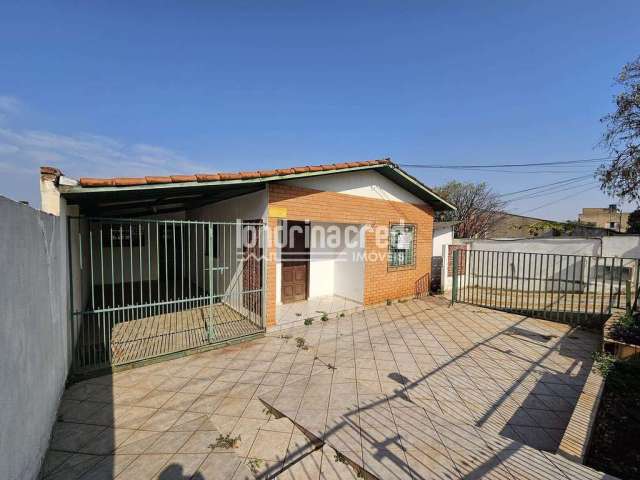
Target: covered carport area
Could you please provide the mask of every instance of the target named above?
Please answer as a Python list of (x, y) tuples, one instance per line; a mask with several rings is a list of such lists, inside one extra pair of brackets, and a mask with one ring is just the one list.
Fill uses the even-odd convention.
[(185, 183), (132, 185), (76, 186), (61, 189), (61, 194), (75, 214), (68, 217), (71, 291), (73, 308), (71, 326), (75, 341), (73, 366), (76, 373), (123, 366), (194, 349), (204, 349), (261, 335), (264, 331), (263, 309), (264, 293), (262, 248), (266, 197), (263, 184), (230, 181), (211, 184)]

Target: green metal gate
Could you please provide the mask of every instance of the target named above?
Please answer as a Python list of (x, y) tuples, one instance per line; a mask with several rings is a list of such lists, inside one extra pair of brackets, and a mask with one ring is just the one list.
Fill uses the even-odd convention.
[(262, 252), (265, 226), (260, 222), (211, 222), (178, 220), (114, 219), (74, 217), (69, 219), (70, 278), (73, 310), (71, 325), (74, 346), (73, 369), (77, 373), (133, 363), (164, 355), (204, 348), (264, 333), (264, 268)]
[(452, 302), (460, 302), (557, 321), (590, 325), (598, 325), (610, 315), (612, 308), (626, 308), (627, 296), (633, 304), (637, 303), (640, 268), (640, 259), (558, 254), (472, 250), (455, 250), (453, 254), (452, 277)]

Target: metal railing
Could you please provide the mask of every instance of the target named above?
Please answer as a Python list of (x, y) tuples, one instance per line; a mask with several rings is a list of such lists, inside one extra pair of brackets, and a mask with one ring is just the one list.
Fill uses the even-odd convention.
[(640, 270), (640, 259), (558, 254), (472, 250), (455, 250), (453, 254), (453, 277), (452, 300), (505, 311), (521, 313), (542, 318), (571, 323), (598, 323), (608, 316), (613, 308), (625, 308), (626, 288), (635, 293), (633, 297), (637, 299)]
[(262, 256), (263, 223), (241, 222), (234, 223), (168, 220), (85, 218), (69, 218), (70, 281), (73, 310), (71, 325), (74, 348), (73, 366), (75, 371), (85, 371), (123, 364), (239, 338), (264, 331), (264, 268)]

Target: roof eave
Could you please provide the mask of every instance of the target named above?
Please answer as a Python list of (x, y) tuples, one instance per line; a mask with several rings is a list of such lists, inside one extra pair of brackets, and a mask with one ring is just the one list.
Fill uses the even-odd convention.
[(351, 167), (328, 170), (278, 175), (248, 179), (220, 180), (205, 182), (207, 181), (195, 181), (178, 183), (152, 184), (125, 186), (83, 187), (79, 185), (73, 186), (60, 186), (60, 191), (63, 195), (75, 195), (79, 194), (86, 195), (102, 192), (121, 192), (143, 190), (175, 189), (195, 187), (212, 186), (219, 186), (245, 184), (267, 183), (271, 182), (311, 176), (316, 176), (355, 171), (377, 169), (388, 167), (388, 164), (379, 164), (377, 165), (369, 165), (357, 167)]

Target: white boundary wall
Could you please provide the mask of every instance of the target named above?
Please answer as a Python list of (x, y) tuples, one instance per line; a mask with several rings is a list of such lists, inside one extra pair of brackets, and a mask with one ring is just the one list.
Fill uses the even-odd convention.
[(33, 479), (37, 477), (48, 444), (58, 405), (64, 389), (70, 358), (70, 341), (68, 315), (68, 282), (67, 227), (65, 205), (61, 204), (61, 217), (46, 214), (0, 196), (0, 264), (3, 268), (0, 283), (0, 427), (0, 478), (11, 480)]

